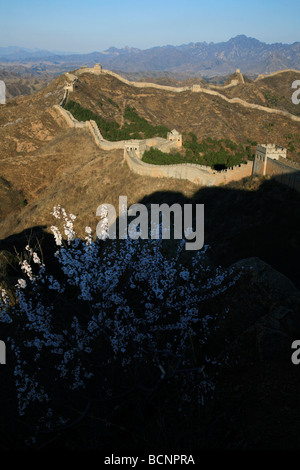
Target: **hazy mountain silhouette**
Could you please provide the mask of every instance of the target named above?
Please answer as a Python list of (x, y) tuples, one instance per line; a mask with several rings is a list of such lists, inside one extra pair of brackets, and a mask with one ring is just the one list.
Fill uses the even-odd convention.
[(169, 45), (151, 48), (143, 50), (126, 46), (121, 49), (112, 47), (102, 52), (93, 52), (85, 54), (69, 54), (64, 52), (58, 53), (36, 49), (32, 50), (23, 48), (11, 47), (0, 48), (0, 62), (5, 63), (26, 62), (31, 63), (37, 61), (71, 66), (70, 68), (82, 65), (91, 65), (100, 61), (105, 68), (132, 72), (149, 71), (163, 71), (194, 73), (206, 76), (224, 75), (239, 67), (242, 72), (250, 74), (267, 73), (288, 68), (300, 69), (300, 42), (289, 44), (276, 43), (268, 44), (241, 34), (225, 42), (215, 43), (197, 42), (175, 46)]

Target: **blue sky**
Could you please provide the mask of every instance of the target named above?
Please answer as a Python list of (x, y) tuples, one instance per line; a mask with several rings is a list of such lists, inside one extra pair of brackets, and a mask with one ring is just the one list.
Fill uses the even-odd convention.
[(120, 47), (129, 46), (143, 49), (167, 44), (176, 45), (192, 42), (218, 42), (225, 41), (239, 34), (244, 34), (268, 43), (278, 42), (291, 43), (300, 40), (299, 16), (300, 12), (299, 1), (284, 0), (238, 0), (219, 1), (185, 0), (138, 0), (85, 0), (46, 0), (0, 0), (0, 46), (16, 45), (21, 47), (80, 52), (102, 51), (111, 46)]

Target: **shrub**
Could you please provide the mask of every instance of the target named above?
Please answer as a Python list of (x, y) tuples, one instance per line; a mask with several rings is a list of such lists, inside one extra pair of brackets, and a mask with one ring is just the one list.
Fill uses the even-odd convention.
[(175, 153), (167, 153), (163, 152), (160, 150), (152, 147), (148, 150), (145, 151), (141, 160), (147, 163), (161, 165), (166, 165), (175, 164), (186, 163), (187, 161), (184, 156), (182, 156), (179, 152)]
[[(153, 392), (162, 383), (173, 393), (176, 389), (180, 403), (193, 402), (201, 405), (214, 389), (213, 375), (208, 372), (217, 366), (215, 359), (205, 353), (205, 345), (228, 309), (217, 311), (217, 303), (211, 304), (235, 283), (241, 274), (233, 269), (224, 270), (219, 267), (210, 267), (207, 258), (207, 246), (200, 252), (192, 253), (188, 263), (184, 259), (184, 241), (178, 241), (170, 252), (162, 240), (125, 240), (118, 242), (107, 239), (105, 213), (103, 221), (103, 232), (101, 238), (93, 238), (90, 227), (86, 227), (86, 236), (84, 240), (77, 237), (73, 226), (74, 216), (58, 206), (52, 214), (63, 223), (64, 237), (57, 226), (52, 226), (56, 247), (56, 268), (50, 272), (37, 254), (28, 245), (20, 262), (23, 275), (16, 287), (16, 301), (12, 302), (3, 288), (0, 292), (0, 322), (7, 335), (7, 343), (14, 355), (13, 368), (19, 415), (24, 416), (32, 436), (48, 430), (53, 431), (69, 424), (88, 403), (103, 403), (121, 395), (135, 392), (137, 397), (146, 389)], [(101, 409), (101, 415), (106, 419), (106, 408)]]
[[(195, 134), (189, 133), (190, 140), (186, 140), (183, 144), (186, 150), (186, 155), (191, 163), (197, 163), (207, 165), (216, 170), (225, 169), (234, 166), (239, 165), (245, 157), (245, 150), (241, 144), (238, 145), (229, 139), (219, 140), (208, 137), (200, 142), (198, 142)], [(205, 156), (200, 157), (200, 153)]]
[(20, 205), (21, 207), (25, 207), (28, 203), (26, 199), (20, 199)]
[[(134, 108), (126, 107), (124, 114), (124, 117), (127, 121), (121, 129), (120, 126), (116, 121), (110, 120), (106, 120), (88, 109), (83, 107), (78, 103), (71, 100), (65, 105), (65, 109), (71, 112), (76, 119), (80, 121), (94, 120), (97, 124), (104, 138), (110, 141), (114, 141), (136, 139), (151, 138), (155, 136), (167, 138), (166, 137), (169, 130), (166, 126), (152, 126), (146, 119), (139, 117)], [(119, 107), (109, 97), (108, 101), (116, 107)]]

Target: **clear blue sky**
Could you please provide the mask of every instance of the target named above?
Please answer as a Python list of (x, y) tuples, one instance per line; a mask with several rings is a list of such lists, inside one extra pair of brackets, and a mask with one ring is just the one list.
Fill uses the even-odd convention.
[(300, 7), (299, 0), (230, 0), (226, 1), (214, 0), (105, 0), (47, 0), (0, 0), (0, 46), (16, 45), (21, 47), (80, 52), (102, 51), (111, 46), (120, 47), (129, 46), (143, 49), (155, 46), (171, 44), (176, 45), (200, 41), (215, 42), (225, 41), (239, 34), (244, 34), (268, 43), (279, 42), (290, 43), (300, 41), (299, 24)]

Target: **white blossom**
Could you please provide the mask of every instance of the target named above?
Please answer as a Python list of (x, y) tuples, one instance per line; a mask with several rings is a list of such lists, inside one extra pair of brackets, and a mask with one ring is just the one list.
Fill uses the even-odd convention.
[[(49, 272), (41, 262), (39, 255), (27, 245), (26, 249), (29, 259), (21, 261), (21, 269), (31, 282), (19, 278), (17, 286), (18, 303), (11, 303), (5, 289), (0, 290), (0, 322), (10, 324), (21, 340), (10, 340), (11, 348), (15, 358), (15, 382), (20, 416), (34, 403), (45, 404), (44, 424), (50, 426), (50, 422), (66, 422), (64, 417), (56, 415), (55, 409), (48, 404), (53, 398), (51, 389), (65, 390), (70, 393), (85, 389), (97, 376), (100, 367), (104, 369), (119, 360), (125, 372), (132, 365), (143, 364), (143, 368), (155, 366), (160, 371), (161, 381), (180, 374), (183, 402), (190, 402), (195, 398), (199, 404), (203, 403), (206, 396), (213, 392), (214, 386), (213, 381), (202, 375), (203, 367), (219, 365), (215, 358), (203, 356), (199, 367), (194, 367), (191, 351), (191, 342), (195, 340), (200, 347), (205, 345), (209, 338), (218, 327), (218, 320), (229, 314), (229, 309), (212, 313), (205, 311), (206, 302), (222, 294), (237, 282), (242, 273), (233, 269), (212, 268), (207, 262), (208, 245), (194, 254), (188, 266), (181, 261), (185, 241), (179, 241), (171, 255), (167, 257), (162, 248), (162, 240), (122, 240), (122, 244), (107, 242), (107, 210), (103, 209), (103, 237), (93, 238), (91, 227), (85, 227), (86, 236), (84, 240), (77, 237), (73, 225), (74, 217), (59, 205), (53, 208), (53, 214), (62, 226), (67, 243), (63, 243), (63, 234), (57, 226), (50, 227), (57, 247), (55, 257), (60, 270), (57, 276)], [(45, 382), (45, 374), (39, 374), (46, 357), (53, 360), (52, 374), (55, 378), (52, 384)], [(103, 363), (93, 365), (94, 354), (103, 346)], [(101, 392), (108, 396), (112, 393), (104, 376)], [(28, 356), (32, 358), (34, 369), (28, 367)], [(75, 313), (77, 305), (81, 306), (80, 314)], [(72, 291), (72, 303), (66, 295)], [(174, 357), (179, 365), (174, 368)], [(34, 274), (30, 263), (31, 259), (34, 265)]]
[(16, 285), (20, 288), (25, 289), (27, 285), (26, 281), (23, 279), (18, 279), (18, 284)]

